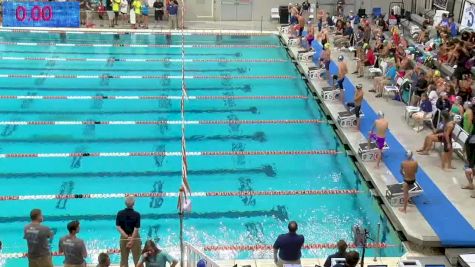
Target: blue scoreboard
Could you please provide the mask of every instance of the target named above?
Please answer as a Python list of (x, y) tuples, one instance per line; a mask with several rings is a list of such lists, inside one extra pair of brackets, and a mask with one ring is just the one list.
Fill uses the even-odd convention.
[(37, 1), (33, 2), (27, 1), (3, 1), (3, 26), (6, 27), (80, 27), (80, 13), (79, 2), (43, 2)]

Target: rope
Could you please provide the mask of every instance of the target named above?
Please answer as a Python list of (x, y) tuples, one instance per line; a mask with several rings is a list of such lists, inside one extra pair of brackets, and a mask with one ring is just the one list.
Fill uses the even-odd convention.
[(80, 43), (65, 43), (43, 42), (10, 42), (0, 41), (0, 45), (21, 46), (43, 46), (66, 47), (104, 47), (108, 48), (113, 47), (141, 48), (221, 48), (219, 49), (228, 48), (279, 48), (279, 45), (214, 45), (210, 44), (174, 45), (152, 44), (102, 44)]
[(180, 121), (169, 121), (165, 120), (157, 121), (0, 121), (0, 125), (174, 125), (178, 124), (183, 125), (194, 125), (199, 124), (204, 125), (217, 124), (215, 125), (234, 124), (302, 124), (322, 124), (327, 122), (322, 120), (308, 119), (310, 120), (200, 120)]
[[(62, 96), (58, 95), (54, 96), (28, 95), (0, 95), (0, 99), (18, 99), (23, 100), (27, 99), (36, 100), (158, 100), (162, 99), (177, 100), (181, 100), (181, 96), (162, 95), (156, 96), (106, 96), (102, 95), (88, 96)], [(216, 96), (188, 96), (188, 100), (221, 100), (225, 99), (244, 100), (278, 100), (301, 99), (307, 99), (309, 98), (306, 96), (295, 95), (293, 96), (247, 96), (221, 95)]]
[[(138, 198), (159, 197), (178, 197), (179, 193), (172, 192), (156, 193), (144, 192), (146, 193), (111, 193), (89, 194), (76, 194), (54, 195), (14, 195), (0, 196), (0, 201), (32, 200), (75, 199), (100, 199), (123, 198), (129, 196), (133, 196)], [(347, 189), (343, 190), (339, 189), (332, 189), (328, 190), (297, 190), (275, 191), (243, 191), (221, 192), (196, 192), (190, 193), (191, 196), (196, 197), (223, 197), (246, 196), (266, 196), (311, 195), (352, 195), (360, 193), (360, 191), (353, 189)]]
[[(170, 30), (156, 30), (126, 31), (128, 30), (120, 31), (105, 31), (102, 28), (100, 31), (88, 30), (90, 31), (80, 30), (74, 30), (68, 29), (67, 31), (63, 30), (49, 30), (27, 29), (16, 29), (0, 28), (0, 32), (32, 33), (54, 33), (77, 34), (87, 34), (110, 35), (177, 35), (181, 33), (176, 31)], [(240, 36), (267, 36), (273, 34), (277, 33), (273, 31), (269, 32), (243, 31), (228, 30), (230, 31), (220, 30), (183, 30), (186, 35), (214, 36), (217, 35)]]
[[(73, 153), (6, 153), (0, 154), (0, 158), (57, 158), (80, 157), (140, 157), (163, 156), (178, 156), (182, 157), (182, 152), (89, 152), (77, 152)], [(243, 155), (335, 155), (343, 152), (334, 150), (299, 150), (297, 151), (217, 151), (195, 152), (186, 152), (185, 156), (220, 156)]]
[[(183, 59), (161, 58), (153, 58), (149, 59), (137, 58), (82, 58), (59, 58), (37, 57), (12, 57), (8, 56), (2, 57), (0, 55), (0, 60), (13, 60), (36, 61), (71, 61), (78, 62), (76, 61), (92, 62), (108, 62), (112, 61), (117, 62), (181, 62)], [(186, 62), (220, 62), (229, 63), (233, 62), (242, 63), (274, 63), (287, 62), (287, 60), (275, 59), (185, 59)]]
[[(271, 250), (273, 250), (273, 245), (218, 245), (216, 246), (205, 246), (203, 251), (220, 251), (224, 250), (243, 251)], [(307, 244), (303, 246), (303, 249), (334, 249), (338, 246), (334, 243), (324, 243), (322, 244)], [(369, 248), (376, 248), (383, 249), (392, 246), (385, 243), (368, 243), (366, 247)], [(347, 246), (350, 248), (356, 248), (356, 245), (350, 244)]]
[[(183, 79), (182, 75), (177, 76), (169, 75), (77, 75), (73, 74), (59, 75), (46, 75), (38, 74), (40, 75), (24, 74), (0, 74), (0, 78), (29, 78), (52, 79)], [(295, 76), (283, 75), (272, 75), (264, 76), (266, 75), (254, 76), (247, 75), (245, 76), (239, 76), (217, 75), (212, 75), (208, 76), (185, 76), (184, 79), (295, 79)]]

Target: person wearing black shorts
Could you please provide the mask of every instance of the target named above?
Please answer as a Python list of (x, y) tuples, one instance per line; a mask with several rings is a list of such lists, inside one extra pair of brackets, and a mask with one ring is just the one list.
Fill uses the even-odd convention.
[(360, 129), (360, 115), (361, 107), (363, 99), (363, 94), (362, 85), (360, 84), (359, 83), (356, 87), (354, 99), (354, 106), (355, 104), (354, 111), (356, 119), (356, 130), (359, 131)]
[[(465, 144), (466, 161), (465, 168), (465, 173), (468, 183), (467, 185), (461, 187), (464, 189), (473, 190), (474, 188), (473, 182), (473, 178), (475, 166), (475, 135), (471, 134), (473, 135), (470, 135)], [(471, 197), (475, 199), (475, 194), (472, 194)]]

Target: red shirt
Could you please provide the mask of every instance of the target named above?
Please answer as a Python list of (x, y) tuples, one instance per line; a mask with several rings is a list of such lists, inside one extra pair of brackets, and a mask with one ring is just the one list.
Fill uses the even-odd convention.
[(368, 64), (370, 65), (374, 65), (375, 63), (375, 55), (372, 49), (368, 49), (366, 56), (366, 62), (370, 63)]

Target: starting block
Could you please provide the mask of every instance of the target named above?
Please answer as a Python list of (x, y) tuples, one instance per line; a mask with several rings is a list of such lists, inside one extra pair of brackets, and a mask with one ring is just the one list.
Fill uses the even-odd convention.
[(316, 67), (309, 67), (307, 75), (309, 79), (320, 79), (322, 73), (326, 71), (325, 70), (324, 68), (315, 66)]
[(289, 33), (290, 27), (290, 25), (284, 25), (286, 26), (282, 26), (279, 28), (279, 32), (285, 34)]
[[(368, 143), (367, 142), (359, 144), (358, 153), (358, 154), (362, 160), (363, 161), (372, 161), (376, 160), (376, 157), (378, 150), (376, 143), (372, 142), (371, 141), (369, 149), (368, 147)], [(389, 146), (385, 143), (383, 148), (383, 152), (388, 150), (389, 148)]]
[(302, 42), (302, 39), (299, 37), (292, 37), (288, 39), (288, 45), (291, 46), (300, 46)]
[(340, 92), (340, 90), (336, 88), (332, 87), (323, 87), (322, 90), (321, 95), (324, 101), (333, 101), (337, 100), (337, 98)]
[(312, 62), (313, 58), (315, 54), (315, 52), (314, 51), (311, 51), (307, 52), (299, 52), (297, 57), (298, 61), (307, 62)]
[[(356, 117), (354, 112), (354, 108), (351, 108), (346, 111), (338, 113), (337, 121), (341, 127), (346, 128), (356, 127)], [(364, 115), (362, 111), (360, 111), (360, 119), (364, 117)]]
[[(403, 188), (402, 190), (403, 183), (399, 183), (397, 184), (387, 185), (386, 193), (386, 197), (389, 202), (391, 206), (399, 206), (403, 205)], [(423, 191), (419, 184), (417, 182), (409, 186), (409, 198), (415, 197), (420, 195), (424, 192)]]

